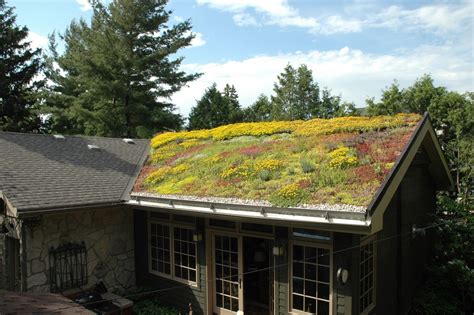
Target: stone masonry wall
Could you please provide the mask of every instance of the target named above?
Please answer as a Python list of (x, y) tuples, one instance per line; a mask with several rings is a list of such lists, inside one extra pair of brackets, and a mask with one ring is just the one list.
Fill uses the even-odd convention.
[(27, 229), (27, 238), (26, 243), (27, 251), (27, 291), (49, 292), (50, 288), (49, 281), (49, 259), (48, 250), (51, 246), (55, 248), (66, 243), (79, 243), (84, 241), (86, 245), (88, 269), (88, 283), (85, 287), (93, 286), (99, 281), (103, 281), (110, 291), (127, 289), (135, 285), (133, 227), (133, 214), (132, 209), (120, 208), (73, 212), (61, 214), (44, 215), (39, 224)]

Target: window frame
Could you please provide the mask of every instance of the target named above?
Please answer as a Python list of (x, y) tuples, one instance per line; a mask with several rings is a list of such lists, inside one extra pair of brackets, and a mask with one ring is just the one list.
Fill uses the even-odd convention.
[(365, 274), (362, 278), (362, 268), (361, 268), (363, 261), (359, 251), (359, 279), (358, 283), (359, 289), (359, 295), (358, 299), (359, 305), (359, 310), (361, 315), (365, 315), (370, 313), (374, 309), (376, 305), (376, 287), (377, 279), (376, 275), (377, 271), (376, 263), (377, 259), (376, 240), (376, 234), (372, 235), (361, 238), (360, 245), (360, 252), (363, 247), (370, 243), (372, 243), (372, 286), (371, 285), (372, 293), (372, 302), (366, 307), (361, 312), (360, 309), (362, 300), (362, 296), (366, 294), (369, 290), (368, 289), (364, 292), (361, 292), (360, 285), (362, 280), (369, 275), (369, 273)]
[[(189, 285), (197, 288), (200, 280), (200, 267), (198, 259), (198, 242), (192, 241), (195, 246), (195, 258), (196, 264), (195, 268), (196, 276), (196, 281), (192, 281), (184, 279), (175, 275), (175, 251), (174, 242), (175, 238), (174, 233), (175, 228), (186, 229), (194, 233), (196, 230), (196, 226), (192, 224), (187, 224), (183, 222), (174, 222), (171, 217), (169, 221), (160, 221), (159, 219), (153, 218), (150, 215), (148, 218), (148, 228), (147, 237), (148, 241), (147, 245), (148, 249), (148, 272), (155, 275), (175, 281)], [(163, 273), (152, 269), (152, 262), (151, 229), (151, 224), (157, 224), (169, 227), (170, 255), (170, 274)], [(182, 268), (182, 264), (178, 266)], [(178, 254), (182, 254), (180, 251)]]
[(288, 313), (291, 314), (313, 314), (313, 313), (302, 311), (301, 310), (293, 309), (293, 262), (294, 264), (293, 256), (294, 258), (293, 247), (294, 245), (317, 248), (325, 249), (329, 250), (329, 258), (330, 256), (329, 265), (329, 305), (328, 307), (329, 311), (329, 315), (333, 315), (333, 254), (332, 237), (330, 242), (320, 241), (303, 241), (299, 239), (292, 239), (288, 242), (289, 254), (289, 272), (288, 276), (289, 290), (289, 296)]

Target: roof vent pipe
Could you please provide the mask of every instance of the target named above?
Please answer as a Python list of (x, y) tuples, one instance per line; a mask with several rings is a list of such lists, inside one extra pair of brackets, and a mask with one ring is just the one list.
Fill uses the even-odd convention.
[(96, 145), (90, 144), (87, 145), (88, 149), (93, 150), (100, 150), (100, 147)]
[(135, 144), (134, 140), (129, 138), (123, 138), (122, 140), (126, 143), (131, 144)]

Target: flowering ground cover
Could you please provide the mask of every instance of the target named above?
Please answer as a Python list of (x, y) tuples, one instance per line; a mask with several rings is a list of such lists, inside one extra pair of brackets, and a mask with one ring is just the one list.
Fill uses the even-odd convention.
[(328, 119), (315, 119), (307, 121), (289, 121), (233, 124), (206, 130), (161, 133), (152, 139), (150, 156), (136, 183), (134, 191), (154, 193), (160, 195), (189, 195), (199, 197), (225, 197), (268, 201), (277, 206), (285, 207), (306, 204), (345, 204), (359, 206), (367, 206), (405, 147), (421, 117), (414, 114), (400, 114), (395, 116), (359, 117), (347, 117)]

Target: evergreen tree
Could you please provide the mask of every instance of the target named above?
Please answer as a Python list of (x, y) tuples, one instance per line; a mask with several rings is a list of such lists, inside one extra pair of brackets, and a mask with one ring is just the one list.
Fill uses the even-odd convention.
[(39, 130), (41, 121), (39, 117), (33, 110), (36, 101), (37, 91), (44, 82), (35, 78), (43, 66), (40, 60), (41, 49), (34, 50), (30, 47), (30, 43), (25, 41), (28, 35), (28, 28), (16, 25), (16, 17), (12, 8), (7, 6), (4, 0), (0, 0), (0, 130), (9, 131), (19, 131), (26, 132)]
[(238, 95), (234, 85), (230, 86), (229, 84), (226, 84), (222, 94), (224, 98), (228, 105), (229, 114), (228, 119), (227, 118), (228, 123), (233, 123), (242, 122), (244, 117), (243, 112), (238, 99)]
[(82, 20), (72, 22), (62, 37), (65, 43), (65, 51), (62, 55), (56, 54), (53, 40), (50, 45), (52, 49), (48, 59), (47, 77), (52, 82), (46, 91), (44, 113), (50, 114), (49, 125), (53, 131), (92, 134), (109, 136), (150, 137), (153, 133), (168, 128), (178, 129), (182, 122), (181, 117), (173, 112), (174, 107), (169, 100), (170, 96), (186, 84), (197, 78), (198, 74), (187, 74), (179, 69), (184, 58), (170, 58), (180, 49), (190, 45), (192, 38), (190, 21), (185, 21), (169, 27), (171, 11), (165, 9), (168, 0), (114, 0), (106, 7), (98, 1), (91, 1), (93, 8), (93, 15), (89, 24)]
[(320, 92), (319, 86), (313, 79), (312, 71), (303, 64), (297, 70), (297, 102), (296, 107), (294, 110), (297, 119), (309, 119), (313, 117), (319, 117), (320, 113), (320, 109), (321, 103), (319, 94)]
[(217, 88), (216, 83), (213, 83), (210, 87), (206, 89), (205, 93), (197, 103), (195, 107), (192, 108), (188, 118), (188, 129), (192, 130), (195, 129), (204, 129), (213, 128), (228, 123), (229, 111), (228, 103)]
[(272, 106), (270, 101), (268, 97), (264, 94), (260, 94), (257, 100), (251, 105), (244, 110), (245, 121), (252, 122), (266, 121), (270, 121), (272, 117), (271, 114)]
[(242, 122), (244, 118), (244, 113), (239, 103), (237, 91), (233, 85), (226, 84), (222, 93), (217, 88), (216, 83), (213, 83), (205, 92), (201, 99), (197, 102), (196, 106), (192, 108), (188, 118), (188, 129), (204, 129), (213, 128), (221, 125)]
[(297, 96), (298, 98), (297, 79), (297, 72), (289, 63), (284, 69), (284, 70), (277, 78), (278, 82), (274, 83), (274, 91), (275, 95), (271, 97), (272, 103), (272, 118), (275, 120), (292, 120), (297, 119), (295, 107), (296, 107), (298, 103)]
[(345, 113), (344, 108), (341, 104), (341, 96), (335, 96), (331, 95), (331, 90), (325, 87), (322, 91), (320, 108), (318, 116), (320, 118), (326, 118), (326, 119), (335, 117), (344, 116)]

